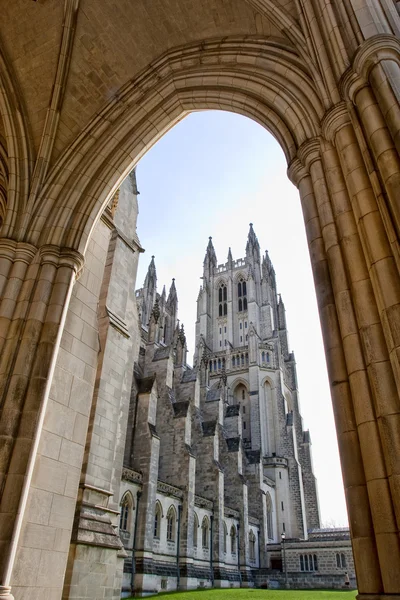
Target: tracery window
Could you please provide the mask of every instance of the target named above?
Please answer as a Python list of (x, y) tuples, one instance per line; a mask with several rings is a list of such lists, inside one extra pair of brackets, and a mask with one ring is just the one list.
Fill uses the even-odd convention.
[(154, 521), (154, 525), (153, 536), (156, 538), (160, 538), (160, 530), (162, 514), (162, 509), (161, 504), (157, 501), (156, 503)]
[(246, 281), (245, 281), (241, 278), (238, 283), (237, 289), (238, 293), (238, 310), (239, 312), (246, 311), (247, 309), (247, 286)]
[(205, 550), (209, 548), (209, 521), (206, 515), (203, 519), (202, 524), (202, 546)]
[(119, 529), (125, 531), (130, 531), (130, 518), (131, 512), (133, 508), (133, 501), (130, 493), (128, 491), (123, 497), (121, 503), (120, 521), (119, 525)]
[(172, 505), (170, 507), (167, 514), (167, 541), (171, 541), (171, 542), (175, 541), (175, 537), (176, 513), (175, 509)]
[(222, 283), (219, 288), (218, 293), (218, 300), (219, 306), (218, 313), (220, 317), (223, 316), (227, 315), (227, 289), (226, 284)]

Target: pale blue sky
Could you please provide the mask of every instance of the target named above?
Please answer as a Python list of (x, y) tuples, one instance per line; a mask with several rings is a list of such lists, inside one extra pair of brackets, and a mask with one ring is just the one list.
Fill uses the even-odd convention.
[(252, 221), (263, 252), (267, 249), (276, 271), (278, 290), (285, 302), (290, 344), (296, 355), (301, 407), (305, 428), (310, 428), (315, 472), (319, 487), (321, 518), (326, 524), (347, 525), (347, 519), (327, 375), (314, 288), (299, 197), (296, 189), (287, 178), (285, 157), (277, 142), (264, 128), (245, 117), (226, 112), (208, 111), (191, 114), (179, 123), (154, 146), (139, 163), (137, 170), (139, 201), (138, 235), (146, 251), (140, 258), (137, 287), (142, 286), (151, 255), (155, 255), (159, 291), (166, 285), (168, 291), (173, 276), (176, 280), (179, 303), (179, 317), (184, 324), (188, 341), (190, 363), (194, 348), (194, 327), (196, 316), (196, 301), (201, 280), (203, 260), (208, 239), (212, 235), (219, 263), (225, 262), (230, 245), (234, 260), (244, 256), (249, 225)]

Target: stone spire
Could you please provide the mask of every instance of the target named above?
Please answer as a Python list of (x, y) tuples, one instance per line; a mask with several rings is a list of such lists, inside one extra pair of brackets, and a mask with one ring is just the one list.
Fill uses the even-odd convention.
[(231, 247), (229, 247), (228, 256), (227, 261), (228, 259), (228, 267), (231, 268), (233, 261), (231, 249)]
[(253, 223), (250, 223), (250, 227), (246, 247), (246, 258), (253, 263), (260, 263), (260, 246), (256, 235), (253, 228)]
[(155, 288), (157, 279), (156, 272), (155, 262), (154, 260), (155, 256), (153, 255), (151, 259), (145, 279), (144, 284), (144, 288), (152, 286)]
[(142, 317), (142, 322), (145, 326), (149, 323), (150, 317), (156, 298), (156, 290), (157, 280), (156, 269), (154, 260), (155, 256), (152, 256), (145, 279), (143, 287), (143, 294)]
[(205, 278), (208, 279), (213, 273), (214, 268), (217, 266), (217, 259), (214, 247), (212, 242), (212, 238), (210, 235), (203, 266), (203, 273)]
[(169, 311), (173, 310), (173, 309), (177, 310), (177, 305), (178, 301), (177, 292), (175, 284), (175, 278), (173, 278), (172, 281), (169, 292), (166, 306)]

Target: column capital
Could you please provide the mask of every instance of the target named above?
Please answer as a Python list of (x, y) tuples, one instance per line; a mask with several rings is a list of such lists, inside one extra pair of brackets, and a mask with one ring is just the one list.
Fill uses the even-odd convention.
[(304, 167), (299, 158), (295, 157), (288, 166), (287, 173), (289, 180), (298, 188), (302, 179), (309, 176), (308, 170)]
[(372, 69), (383, 60), (392, 60), (400, 65), (400, 40), (394, 36), (389, 34), (379, 34), (366, 39), (357, 51), (354, 57), (352, 66), (348, 68), (342, 76), (339, 83), (339, 89), (342, 97), (346, 100), (354, 101), (355, 96), (360, 89), (369, 85), (369, 76)]
[(305, 141), (299, 148), (297, 154), (301, 162), (304, 166), (309, 173), (311, 165), (316, 161), (321, 160), (321, 151), (320, 142), (319, 138), (315, 137)]
[(30, 264), (38, 249), (34, 246), (28, 243), (22, 242), (18, 242), (12, 239), (8, 238), (0, 238), (0, 254), (1, 256), (13, 261), (18, 260), (27, 264)]
[(370, 72), (375, 65), (384, 60), (394, 60), (400, 64), (400, 40), (393, 35), (387, 34), (379, 34), (366, 39), (356, 52), (353, 62), (353, 67), (354, 71), (368, 81)]
[(345, 102), (340, 102), (328, 110), (325, 114), (322, 120), (321, 125), (323, 134), (325, 138), (329, 141), (333, 143), (337, 132), (344, 127), (351, 124), (351, 120), (347, 106)]
[(62, 247), (61, 248), (55, 245), (49, 244), (40, 247), (40, 258), (42, 264), (48, 263), (54, 265), (55, 267), (66, 266), (70, 267), (78, 276), (84, 265), (84, 259), (83, 255), (74, 249), (70, 248)]

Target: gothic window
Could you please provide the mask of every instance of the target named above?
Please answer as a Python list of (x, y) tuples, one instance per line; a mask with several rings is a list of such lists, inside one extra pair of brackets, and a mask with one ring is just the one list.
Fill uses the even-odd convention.
[(242, 322), (240, 322), (240, 329), (242, 329)]
[(246, 397), (245, 393), (245, 390), (243, 388), (242, 393), (242, 398), (244, 401)]
[(265, 360), (265, 353), (263, 350), (262, 355), (262, 361), (264, 364)]
[(243, 414), (247, 413), (246, 412), (246, 407), (244, 406), (243, 405), (242, 410)]
[(246, 430), (246, 423), (244, 420), (243, 425), (243, 429)]
[(225, 283), (221, 284), (218, 291), (218, 295), (219, 309), (218, 313), (220, 317), (223, 316), (227, 315), (227, 288), (225, 284), (223, 284)]
[(237, 289), (238, 291), (238, 310), (239, 312), (246, 311), (247, 309), (247, 286), (246, 282), (242, 279), (239, 280)]
[(236, 549), (237, 551), (236, 544), (236, 528), (233, 524), (230, 531), (231, 545), (231, 554), (236, 554)]
[(226, 325), (224, 328), (224, 333), (226, 333)]
[(251, 530), (249, 536), (249, 551), (250, 559), (251, 561), (255, 561), (255, 548), (256, 538), (254, 533), (253, 530)]
[(223, 524), (224, 525), (224, 529), (223, 546), (223, 550), (225, 554), (227, 551), (227, 543), (228, 533), (227, 526), (225, 522), (225, 520)]
[(194, 513), (193, 532), (193, 545), (196, 549), (197, 548), (198, 542), (198, 531), (199, 523), (197, 513)]
[(170, 506), (170, 507), (167, 514), (167, 541), (171, 541), (171, 542), (175, 541), (175, 537), (176, 513), (174, 506)]
[(242, 353), (241, 358), (241, 364), (244, 365), (244, 356)]
[(202, 546), (205, 550), (209, 548), (209, 521), (207, 517), (206, 516), (203, 518), (201, 530), (202, 528)]
[(233, 356), (232, 359), (232, 367), (235, 367), (235, 356)]
[(247, 320), (245, 323), (245, 328), (247, 328)]
[(337, 568), (346, 568), (346, 558), (344, 553), (338, 553), (337, 552), (336, 557)]
[(126, 531), (130, 531), (131, 520), (130, 518), (133, 507), (133, 502), (131, 494), (128, 491), (123, 497), (121, 503), (120, 522), (119, 526), (120, 530)]
[(210, 361), (209, 366), (209, 370), (211, 373), (212, 369), (212, 361)]
[(249, 357), (247, 352), (246, 354), (246, 364), (250, 363), (249, 362)]
[(314, 571), (318, 571), (318, 566), (317, 555), (315, 554), (301, 554), (300, 557), (300, 570), (303, 571), (310, 572)]
[(221, 360), (219, 357), (218, 362), (218, 368), (220, 371), (221, 367)]
[(272, 510), (272, 507), (273, 509), (271, 497), (269, 493), (267, 493), (266, 496), (267, 521), (267, 531), (269, 541), (274, 539), (273, 527)]
[(162, 514), (162, 509), (161, 505), (157, 500), (156, 504), (154, 520), (154, 532), (153, 534), (155, 538), (160, 538), (160, 530)]
[(266, 362), (269, 363), (270, 361), (270, 356), (268, 352), (266, 354)]

